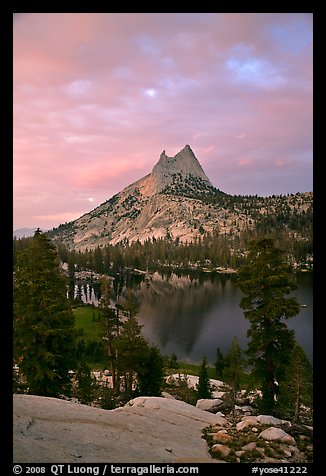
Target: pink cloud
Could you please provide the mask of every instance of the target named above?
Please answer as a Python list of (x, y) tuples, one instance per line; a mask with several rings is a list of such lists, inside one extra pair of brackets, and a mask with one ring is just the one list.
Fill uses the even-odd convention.
[[(87, 203), (91, 207), (101, 203), (130, 183), (150, 172), (163, 149), (171, 156), (190, 143), (214, 185), (229, 193), (282, 193), (312, 189), (312, 20), (310, 14), (141, 14), (33, 13), (18, 15), (14, 22), (14, 210), (15, 227), (35, 225), (35, 216), (53, 216), (52, 226), (59, 225), (56, 217), (68, 213), (79, 213)], [(280, 156), (293, 175), (290, 182), (286, 183), (275, 176), (275, 164)], [(271, 81), (271, 73), (280, 77), (283, 82)], [(260, 174), (258, 178), (252, 172), (253, 164)], [(241, 180), (236, 177), (235, 170), (241, 170)], [(270, 83), (268, 94), (262, 84)], [(94, 203), (86, 202), (89, 196), (94, 197)], [(236, 65), (231, 72), (228, 64)]]
[(47, 224), (48, 224), (52, 225), (53, 221), (57, 221), (60, 223), (68, 222), (74, 220), (78, 218), (85, 213), (81, 209), (80, 211), (74, 212), (68, 212), (60, 213), (45, 215), (33, 215), (33, 220), (34, 218), (36, 223), (40, 223), (47, 228)]
[(216, 147), (216, 146), (212, 144), (210, 145), (209, 146), (205, 148), (200, 150), (200, 152), (201, 156), (205, 156), (209, 155), (208, 156), (212, 155), (212, 154)]
[[(125, 175), (131, 168), (138, 170), (140, 174), (143, 172), (143, 164), (139, 161), (134, 162), (131, 160), (127, 160), (123, 157), (116, 156), (109, 159), (105, 158), (95, 166), (79, 169), (72, 179), (72, 184), (79, 188), (90, 188), (112, 183), (115, 179)], [(115, 167), (108, 167), (106, 164), (114, 161), (116, 163)]]
[(239, 166), (237, 167), (251, 167), (253, 164), (253, 160), (249, 159), (240, 159), (237, 165)]
[(279, 159), (277, 160), (276, 161), (276, 165), (279, 167), (286, 167), (292, 164), (292, 161), (290, 160), (285, 160)]

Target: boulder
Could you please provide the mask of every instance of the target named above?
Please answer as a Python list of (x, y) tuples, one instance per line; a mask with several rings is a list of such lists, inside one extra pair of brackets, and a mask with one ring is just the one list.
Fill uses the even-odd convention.
[(224, 397), (225, 393), (224, 391), (213, 391), (212, 394), (212, 398), (216, 399), (220, 399)]
[(294, 438), (283, 430), (279, 428), (274, 427), (270, 427), (262, 431), (259, 435), (259, 437), (270, 441), (275, 440), (279, 440), (285, 443), (295, 445), (296, 443)]
[(252, 442), (248, 443), (242, 447), (242, 450), (245, 451), (253, 451), (257, 447), (255, 442)]
[(226, 443), (230, 443), (233, 439), (233, 437), (229, 435), (226, 431), (227, 430), (220, 430), (217, 432), (212, 434), (212, 438), (214, 442), (218, 443), (222, 443), (222, 444)]
[(211, 412), (216, 408), (220, 406), (223, 402), (222, 400), (215, 398), (213, 399), (201, 399), (197, 400), (196, 407), (197, 408)]
[(260, 424), (264, 424), (268, 425), (279, 426), (282, 424), (282, 420), (279, 419), (269, 415), (259, 415), (257, 418)]
[(222, 416), (221, 416), (217, 414), (213, 415), (215, 416), (215, 425), (223, 426), (227, 426), (228, 424), (228, 423), (227, 419)]
[(254, 426), (258, 424), (258, 420), (256, 416), (244, 416), (241, 421), (236, 424), (236, 428), (239, 432), (240, 431), (250, 426)]
[(222, 457), (227, 457), (229, 454), (231, 450), (230, 449), (228, 446), (221, 444), (214, 444), (212, 447), (212, 451), (218, 453)]
[(243, 406), (235, 405), (235, 410), (237, 410), (243, 413), (247, 412), (252, 413), (254, 412), (254, 408), (252, 406), (246, 405)]

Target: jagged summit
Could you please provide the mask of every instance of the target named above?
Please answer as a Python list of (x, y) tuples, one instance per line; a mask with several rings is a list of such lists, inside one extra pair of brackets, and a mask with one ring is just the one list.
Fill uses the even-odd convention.
[(179, 182), (182, 177), (184, 179), (191, 176), (195, 178), (197, 177), (212, 186), (212, 184), (203, 170), (200, 164), (189, 145), (187, 145), (173, 157), (166, 156), (165, 149), (162, 153), (158, 162), (154, 167), (151, 174), (154, 182), (156, 183), (158, 189), (163, 190), (168, 185), (170, 185), (175, 182), (177, 175), (179, 178)]
[[(247, 205), (248, 199), (242, 201), (236, 200), (213, 186), (200, 164), (190, 146), (188, 144), (173, 157), (169, 157), (164, 149), (151, 173), (128, 186), (90, 212), (71, 222), (63, 224), (48, 232), (53, 240), (77, 251), (121, 243), (143, 242), (147, 240), (169, 239), (185, 243), (189, 243), (203, 237), (205, 233), (238, 236), (242, 230), (254, 228), (258, 218), (266, 212), (264, 199), (257, 197)], [(312, 193), (306, 193), (297, 198), (301, 208), (305, 213), (312, 204)], [(274, 210), (280, 206), (280, 201), (276, 196)], [(289, 197), (289, 204), (293, 203)]]
[(139, 181), (135, 183), (139, 188), (141, 193), (145, 196), (151, 196), (160, 193), (170, 193), (179, 194), (190, 193), (194, 194), (211, 193), (214, 188), (211, 182), (205, 173), (190, 146), (187, 145), (173, 157), (168, 156), (164, 149), (161, 154), (159, 160), (153, 168), (151, 173)]
[(115, 244), (123, 240), (133, 241), (162, 238), (166, 236), (177, 237), (182, 241), (193, 241), (202, 231), (201, 224), (211, 230), (216, 226), (216, 220), (213, 213), (205, 215), (208, 206), (204, 200), (212, 198), (224, 193), (213, 186), (196, 157), (190, 146), (188, 144), (173, 157), (168, 156), (164, 149), (158, 161), (149, 174), (126, 187), (120, 192), (93, 210), (74, 221), (54, 229), (50, 234), (57, 241), (65, 242), (69, 247), (77, 250), (90, 249), (96, 246), (110, 243)]

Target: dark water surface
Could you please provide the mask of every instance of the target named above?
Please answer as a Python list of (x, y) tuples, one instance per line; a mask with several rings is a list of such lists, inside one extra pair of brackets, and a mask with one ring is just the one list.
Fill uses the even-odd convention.
[[(178, 276), (174, 274), (164, 275), (155, 272), (148, 282), (141, 278), (129, 281), (128, 287), (131, 287), (139, 302), (139, 311), (137, 316), (139, 323), (143, 325), (142, 333), (149, 342), (158, 346), (163, 354), (170, 355), (174, 352), (179, 359), (194, 363), (201, 363), (204, 355), (212, 365), (215, 360), (217, 346), (224, 353), (228, 350), (233, 337), (236, 336), (242, 348), (246, 348), (249, 323), (243, 316), (243, 312), (239, 305), (242, 294), (239, 288), (234, 285), (233, 277), (229, 275), (201, 273), (196, 273), (191, 276)], [(294, 293), (302, 307), (299, 314), (287, 321), (288, 327), (295, 330), (296, 339), (303, 348), (312, 363), (313, 354), (313, 279), (312, 274), (300, 273), (293, 278), (298, 287)], [(87, 301), (97, 303), (93, 288), (87, 287)]]
[[(230, 276), (219, 275), (201, 280), (191, 280), (185, 276), (180, 278), (172, 274), (169, 278), (163, 277), (156, 273), (150, 285), (141, 284), (141, 298), (138, 319), (143, 326), (143, 336), (152, 343), (158, 345), (163, 353), (169, 355), (174, 351), (179, 359), (199, 364), (205, 354), (211, 364), (215, 361), (217, 346), (224, 353), (229, 347), (235, 335), (243, 349), (247, 344), (247, 330), (250, 323), (243, 317), (243, 312), (239, 305), (242, 294), (239, 288), (234, 285), (233, 280)], [(313, 311), (312, 288), (312, 275), (302, 274), (295, 277), (298, 288), (294, 293), (300, 304), (307, 306), (301, 308), (300, 313), (287, 321), (288, 327), (295, 330), (297, 340), (303, 348), (312, 362), (313, 348)]]

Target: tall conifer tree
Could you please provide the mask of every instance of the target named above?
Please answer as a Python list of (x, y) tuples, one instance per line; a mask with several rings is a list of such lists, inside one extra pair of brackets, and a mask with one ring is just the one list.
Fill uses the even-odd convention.
[(216, 352), (216, 360), (214, 364), (216, 376), (218, 378), (223, 378), (223, 372), (225, 364), (225, 360), (223, 355), (219, 347), (217, 347)]
[(16, 261), (14, 283), (14, 357), (27, 382), (29, 389), (29, 393), (46, 396), (58, 396), (62, 394), (69, 394), (71, 386), (69, 370), (75, 370), (77, 361), (76, 348), (76, 333), (73, 314), (66, 296), (66, 282), (60, 270), (56, 249), (47, 236), (38, 229), (28, 247), (17, 254)]
[(294, 344), (294, 331), (288, 329), (285, 320), (298, 314), (300, 307), (295, 297), (287, 297), (296, 287), (289, 279), (290, 268), (281, 249), (275, 246), (274, 241), (268, 238), (261, 238), (250, 243), (248, 255), (245, 264), (238, 270), (237, 283), (245, 295), (241, 300), (240, 306), (244, 311), (244, 315), (250, 322), (250, 327), (247, 334), (249, 338), (247, 354), (253, 367), (253, 373), (262, 383), (262, 394), (261, 411), (273, 413), (278, 391), (278, 385), (284, 378), (285, 368), (289, 361)]
[(245, 365), (245, 359), (243, 353), (236, 336), (234, 336), (231, 345), (226, 354), (224, 361), (224, 371), (223, 375), (225, 380), (229, 385), (230, 390), (228, 394), (230, 401), (230, 407), (234, 412), (236, 395), (239, 389), (240, 379), (242, 373)]
[(158, 348), (154, 346), (148, 346), (138, 370), (137, 374), (138, 390), (140, 395), (157, 396), (161, 396), (161, 388), (164, 382), (164, 362), (162, 357)]
[(207, 358), (208, 357), (204, 356), (200, 370), (198, 383), (197, 385), (198, 399), (207, 399), (211, 398), (212, 394), (210, 383), (210, 378), (209, 380), (208, 373)]
[(302, 347), (296, 343), (293, 349), (289, 363), (286, 369), (284, 382), (281, 383), (280, 390), (280, 397), (278, 398), (277, 405), (282, 416), (286, 418), (291, 417), (295, 422), (299, 422), (301, 415), (302, 406), (304, 406), (311, 409), (313, 402), (313, 380), (312, 367)]
[(117, 356), (116, 361), (116, 367), (119, 372), (124, 389), (125, 397), (127, 398), (131, 398), (138, 371), (141, 370), (144, 358), (148, 349), (148, 345), (141, 333), (141, 325), (138, 324), (136, 317), (130, 316), (123, 324), (120, 332), (114, 342), (115, 351)]

